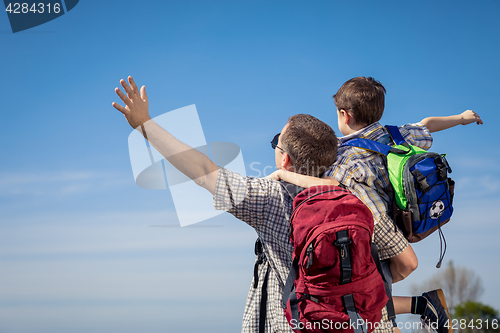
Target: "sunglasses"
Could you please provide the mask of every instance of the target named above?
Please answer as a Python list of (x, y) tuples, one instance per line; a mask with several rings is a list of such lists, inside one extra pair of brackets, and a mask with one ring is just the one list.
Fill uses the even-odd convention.
[(279, 140), (280, 133), (279, 133), (275, 135), (271, 142), (271, 147), (274, 149), (278, 148), (279, 149), (283, 152), (285, 152), (282, 148), (277, 145)]

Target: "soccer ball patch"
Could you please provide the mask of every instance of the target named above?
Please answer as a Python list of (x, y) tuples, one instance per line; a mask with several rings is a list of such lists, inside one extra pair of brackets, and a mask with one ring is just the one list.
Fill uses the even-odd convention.
[(445, 205), (444, 204), (441, 200), (436, 200), (432, 205), (430, 209), (430, 218), (432, 219), (436, 219), (440, 217), (443, 213), (445, 209)]

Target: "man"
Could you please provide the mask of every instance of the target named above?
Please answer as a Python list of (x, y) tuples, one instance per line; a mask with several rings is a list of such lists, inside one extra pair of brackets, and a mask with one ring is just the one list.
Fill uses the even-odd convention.
[[(288, 187), (282, 183), (267, 178), (261, 179), (241, 176), (226, 169), (217, 167), (207, 156), (182, 143), (153, 121), (149, 115), (147, 94), (144, 86), (139, 90), (130, 76), (128, 82), (120, 81), (126, 95), (118, 88), (114, 89), (126, 106), (113, 103), (114, 107), (123, 113), (131, 126), (142, 133), (147, 140), (172, 164), (179, 170), (213, 194), (215, 209), (226, 210), (255, 229), (260, 241), (262, 252), (256, 263), (254, 278), (248, 296), (244, 314), (242, 332), (292, 332), (282, 309), (282, 291), (291, 266), (292, 245), (288, 237), (288, 226), (295, 194), (290, 192), (297, 187)], [(291, 117), (280, 133), (273, 138), (272, 146), (275, 150), (276, 168), (313, 176), (318, 176), (334, 162), (337, 148), (337, 139), (333, 130), (328, 125), (309, 115), (298, 115)]]

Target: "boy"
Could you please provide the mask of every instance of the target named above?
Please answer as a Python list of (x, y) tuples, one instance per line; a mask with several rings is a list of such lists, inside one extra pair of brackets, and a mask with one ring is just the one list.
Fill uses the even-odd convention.
[[(339, 139), (339, 148), (336, 162), (325, 172), (323, 181), (315, 178), (289, 174), (284, 170), (279, 170), (272, 175), (273, 178), (280, 179), (305, 187), (322, 184), (333, 184), (340, 182), (346, 186), (371, 209), (374, 219), (375, 226), (374, 241), (378, 248), (386, 278), (394, 283), (403, 279), (417, 268), (418, 262), (416, 255), (399, 229), (395, 228), (389, 215), (393, 194), (384, 157), (376, 153), (348, 146), (340, 147), (347, 139), (362, 138), (388, 143), (390, 139), (386, 130), (379, 122), (384, 111), (386, 90), (381, 83), (370, 77), (356, 77), (344, 83), (333, 97), (337, 108), (339, 130), (345, 136)], [(399, 130), (407, 142), (426, 150), (430, 148), (432, 141), (430, 133), (446, 129), (460, 124), (465, 125), (472, 123), (483, 124), (480, 118), (474, 111), (468, 110), (459, 115), (447, 117), (432, 117), (423, 119), (420, 123), (403, 125)], [(438, 322), (438, 332), (448, 332), (444, 326), (449, 318), (442, 290), (427, 292), (418, 297), (393, 297), (396, 313), (409, 313), (420, 314), (424, 322)]]

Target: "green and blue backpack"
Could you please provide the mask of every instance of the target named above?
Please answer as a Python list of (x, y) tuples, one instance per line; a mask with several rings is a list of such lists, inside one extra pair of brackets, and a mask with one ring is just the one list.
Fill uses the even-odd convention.
[[(427, 151), (407, 143), (396, 126), (386, 126), (391, 138), (395, 145), (393, 146), (367, 139), (357, 138), (346, 141), (342, 146), (349, 146), (356, 147), (379, 153), (387, 157), (387, 165), (390, 181), (394, 189), (395, 199), (392, 216), (395, 223), (401, 230), (409, 242), (418, 242), (439, 229), (440, 237), (445, 240), (440, 227), (448, 222), (453, 212), (452, 202), (453, 198), (454, 182), (448, 176), (452, 171), (444, 155)], [(441, 250), (442, 255), (438, 264), (439, 267), (444, 254)]]

